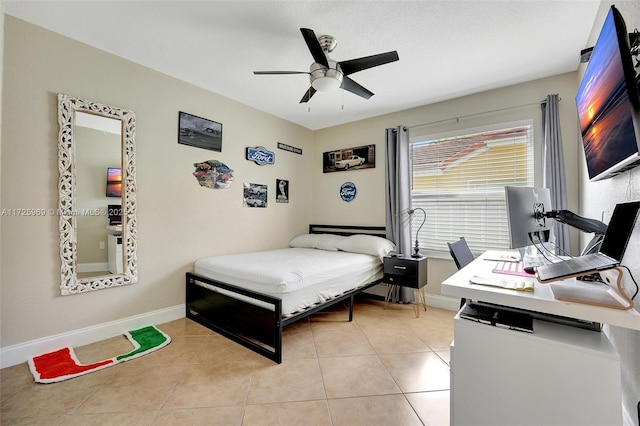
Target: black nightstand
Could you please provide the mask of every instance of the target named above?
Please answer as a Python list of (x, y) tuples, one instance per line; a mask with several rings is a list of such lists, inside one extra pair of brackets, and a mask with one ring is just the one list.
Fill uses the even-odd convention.
[(390, 291), (390, 285), (396, 285), (415, 289), (416, 317), (419, 317), (420, 307), (420, 303), (426, 312), (426, 304), (423, 287), (427, 284), (427, 257), (413, 258), (409, 256), (386, 256), (383, 261), (384, 267), (384, 276), (383, 281), (388, 284), (387, 293), (385, 300), (385, 307), (389, 299)]

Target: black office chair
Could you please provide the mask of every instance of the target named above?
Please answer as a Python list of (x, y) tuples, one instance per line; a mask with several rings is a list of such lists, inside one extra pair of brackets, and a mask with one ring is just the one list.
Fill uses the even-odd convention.
[(470, 249), (464, 237), (460, 237), (458, 241), (451, 243), (447, 243), (451, 255), (458, 269), (461, 269), (473, 261), (475, 258)]
[[(461, 269), (470, 263), (475, 259), (464, 237), (460, 237), (458, 241), (451, 243), (447, 243), (451, 255), (456, 265), (459, 270)], [(462, 308), (466, 302), (466, 299), (462, 298), (461, 300), (460, 307)]]

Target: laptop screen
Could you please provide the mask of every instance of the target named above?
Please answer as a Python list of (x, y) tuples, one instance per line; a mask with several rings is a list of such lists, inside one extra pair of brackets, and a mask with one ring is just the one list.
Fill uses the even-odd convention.
[(605, 234), (600, 252), (620, 262), (624, 254), (635, 224), (638, 213), (640, 209), (640, 201), (617, 204), (615, 207), (607, 229)]

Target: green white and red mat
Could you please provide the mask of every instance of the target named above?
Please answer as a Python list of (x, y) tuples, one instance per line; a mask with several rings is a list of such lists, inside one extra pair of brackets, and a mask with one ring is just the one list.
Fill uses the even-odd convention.
[(148, 326), (142, 328), (126, 332), (125, 336), (135, 348), (130, 352), (100, 361), (88, 364), (81, 364), (77, 358), (73, 348), (67, 347), (29, 359), (28, 364), (36, 382), (43, 383), (52, 383), (62, 381), (110, 367), (119, 363), (137, 358), (159, 349), (171, 343), (171, 338), (154, 326)]

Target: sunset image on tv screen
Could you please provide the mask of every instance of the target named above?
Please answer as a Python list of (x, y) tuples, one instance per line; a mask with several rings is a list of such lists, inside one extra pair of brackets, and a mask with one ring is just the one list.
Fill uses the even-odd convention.
[(121, 197), (122, 181), (122, 176), (121, 169), (117, 168), (108, 168), (107, 174), (106, 197)]
[(622, 60), (618, 42), (613, 14), (609, 13), (592, 54), (581, 84), (576, 96), (576, 101), (589, 177), (595, 177), (637, 152), (632, 115), (633, 111), (627, 90)]

